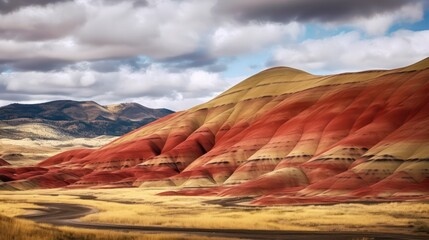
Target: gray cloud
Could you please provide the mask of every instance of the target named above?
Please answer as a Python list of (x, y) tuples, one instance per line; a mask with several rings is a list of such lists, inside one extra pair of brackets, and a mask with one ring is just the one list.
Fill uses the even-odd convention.
[(208, 53), (204, 49), (198, 50), (191, 53), (165, 59), (159, 62), (164, 65), (163, 66), (167, 68), (171, 71), (176, 72), (182, 71), (183, 69), (194, 68), (203, 68), (215, 70), (211, 72), (218, 72), (221, 70), (225, 70), (226, 66), (218, 63), (218, 59)]
[[(16, 71), (33, 70), (45, 71), (60, 70), (66, 66), (81, 62), (90, 62), (90, 68), (99, 71), (115, 71), (124, 64), (123, 59), (136, 59), (141, 55), (154, 62), (161, 63), (171, 71), (179, 71), (189, 68), (198, 68), (210, 71), (220, 72), (226, 70), (226, 65), (221, 63), (223, 57), (232, 57), (257, 51), (297, 37), (305, 28), (299, 22), (281, 23), (272, 23), (296, 20), (337, 20), (344, 17), (367, 15), (394, 10), (411, 3), (416, 3), (417, 0), (397, 0), (361, 1), (327, 0), (297, 0), (283, 1), (273, 0), (259, 1), (253, 0), (203, 1), (199, 0), (187, 1), (106, 0), (102, 1), (10, 1), (0, 0), (0, 3), (15, 11), (5, 15), (0, 15), (0, 59), (3, 69), (9, 68)], [(385, 16), (375, 19), (359, 19), (356, 24), (374, 34), (383, 33), (398, 17)], [(419, 15), (414, 8), (395, 15), (403, 19)], [(268, 23), (256, 22), (248, 23), (229, 21), (232, 16), (243, 21), (260, 20), (270, 21)], [(44, 6), (35, 11), (27, 7), (34, 4)], [(135, 68), (138, 64), (129, 62), (128, 65)]]
[(353, 0), (289, 0), (285, 1), (271, 0), (260, 1), (258, 0), (229, 0), (227, 1), (218, 1), (214, 9), (215, 13), (227, 15), (244, 22), (253, 21), (266, 21), (282, 23), (293, 21), (301, 21), (305, 22), (309, 21), (332, 22), (347, 20), (356, 17), (370, 17), (379, 13), (389, 12), (400, 8), (408, 4), (422, 2), (419, 0), (361, 0), (357, 1)]
[(121, 2), (130, 2), (132, 3), (134, 7), (144, 7), (148, 5), (148, 1), (146, 0), (103, 0), (104, 3), (113, 5), (117, 4)]
[[(13, 69), (24, 69), (28, 66), (39, 64), (31, 62), (41, 62), (45, 63), (54, 58), (61, 62), (97, 61), (133, 58), (144, 56), (155, 61), (167, 61), (176, 57), (184, 59), (180, 56), (191, 56), (188, 62), (192, 62), (192, 53), (197, 52), (204, 40), (206, 31), (212, 28), (213, 19), (210, 15), (210, 7), (214, 3), (206, 1), (145, 1), (131, 0), (127, 1), (82, 1), (59, 3), (45, 6), (34, 11), (30, 8), (23, 7), (14, 12), (4, 15), (0, 15), (0, 60), (4, 64), (8, 63)], [(95, 64), (95, 68), (106, 68), (108, 63)], [(186, 65), (183, 60), (179, 60), (182, 66)], [(188, 63), (192, 65), (197, 63)]]
[(121, 67), (126, 67), (134, 71), (145, 69), (150, 66), (150, 62), (144, 59), (142, 59), (138, 57), (131, 57), (133, 58), (119, 59), (113, 59), (103, 60), (88, 62), (88, 68), (91, 70), (99, 72), (114, 72), (119, 71)]
[(58, 59), (41, 58), (33, 59), (28, 59), (16, 61), (6, 61), (4, 60), (0, 61), (0, 73), (6, 71), (23, 72), (27, 71), (54, 72), (63, 71), (66, 69), (78, 70), (83, 71), (83, 70), (99, 72), (116, 72), (124, 67), (134, 71), (140, 70), (149, 67), (151, 63), (147, 59), (143, 59), (139, 57), (133, 57), (129, 58), (122, 58), (101, 60), (87, 61), (81, 61), (77, 62)]
[(6, 14), (11, 12), (16, 11), (22, 8), (30, 6), (45, 6), (49, 4), (56, 3), (72, 1), (73, 0), (0, 0), (0, 13), (2, 14)]
[(227, 64), (218, 62), (215, 64), (213, 64), (205, 67), (206, 70), (210, 72), (218, 72), (218, 73), (226, 71), (228, 68)]
[(6, 15), (0, 15), (0, 39), (4, 39), (16, 41), (37, 41), (58, 39), (69, 35), (73, 35), (74, 31), (81, 27), (87, 21), (87, 13), (85, 9), (73, 2), (64, 2), (43, 7), (36, 10), (29, 8), (24, 8)]
[(85, 61), (79, 62), (65, 66), (62, 70), (66, 70), (68, 69), (78, 71), (92, 71), (100, 73), (110, 73), (117, 72), (124, 68), (125, 68), (131, 71), (140, 71), (145, 69), (149, 67), (152, 63), (146, 59), (138, 57), (131, 57), (129, 58), (121, 58), (101, 60)]
[(2, 68), (3, 70), (15, 71), (44, 71), (42, 72), (49, 71), (58, 71), (60, 70), (71, 63), (70, 61), (66, 61), (57, 59), (25, 59), (27, 60), (23, 60), (12, 62), (10, 62), (2, 64), (0, 62), (0, 73)]
[(429, 30), (415, 32), (404, 30), (399, 30), (387, 36), (368, 39), (364, 37), (358, 32), (354, 31), (340, 34), (322, 39), (315, 39), (292, 45), (279, 48), (275, 51), (272, 57), (267, 63), (267, 67), (279, 65), (293, 67), (317, 74), (323, 74), (336, 72), (357, 71), (376, 68), (387, 69), (406, 66), (429, 56), (429, 46), (423, 43), (429, 42)]

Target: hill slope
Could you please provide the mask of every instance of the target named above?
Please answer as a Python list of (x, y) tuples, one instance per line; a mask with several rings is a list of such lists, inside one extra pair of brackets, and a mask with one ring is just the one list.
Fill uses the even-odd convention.
[(8, 162), (3, 159), (0, 158), (0, 166), (5, 166), (10, 165)]
[[(81, 102), (66, 100), (60, 100), (38, 104), (13, 104), (6, 106), (0, 108), (0, 124), (8, 126), (0, 128), (0, 132), (2, 137), (17, 139), (20, 138), (27, 138), (56, 139), (64, 137), (94, 137), (102, 135), (121, 135), (173, 112), (166, 109), (151, 109), (135, 103), (126, 103), (114, 105), (102, 106), (92, 101), (85, 101)], [(31, 124), (31, 128), (27, 127)]]
[[(226, 196), (258, 196), (254, 204), (273, 204), (346, 201), (366, 199), (378, 200), (382, 199), (429, 198), (429, 58), (416, 64), (401, 69), (370, 71), (323, 76), (315, 76), (299, 70), (283, 67), (268, 69), (247, 79), (208, 102), (188, 110), (170, 115), (132, 132), (97, 150), (76, 150), (63, 153), (48, 159), (33, 169), (24, 171), (23, 175), (0, 172), (13, 180), (2, 184), (3, 188), (15, 189), (57, 187), (91, 187), (162, 186), (207, 187), (187, 189), (163, 194), (212, 194)], [(9, 172), (22, 171), (15, 169)]]

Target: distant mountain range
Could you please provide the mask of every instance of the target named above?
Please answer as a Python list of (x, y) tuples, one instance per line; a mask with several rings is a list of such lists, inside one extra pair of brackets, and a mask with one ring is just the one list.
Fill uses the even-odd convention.
[(174, 112), (167, 109), (151, 109), (136, 103), (124, 103), (104, 106), (92, 101), (81, 101), (59, 100), (37, 104), (11, 104), (0, 108), (0, 136), (4, 138), (13, 138), (17, 139), (26, 137), (33, 138), (57, 138), (57, 136), (82, 137), (94, 137), (102, 135), (108, 135), (119, 136)]

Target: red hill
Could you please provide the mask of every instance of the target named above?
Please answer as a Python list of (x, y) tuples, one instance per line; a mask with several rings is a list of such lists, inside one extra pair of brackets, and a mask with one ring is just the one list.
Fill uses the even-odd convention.
[(242, 196), (256, 196), (255, 204), (290, 204), (336, 202), (368, 199), (373, 200), (429, 198), (429, 58), (408, 67), (391, 70), (382, 70), (322, 76), (316, 76), (299, 70), (283, 67), (268, 69), (247, 79), (208, 102), (188, 110), (170, 115), (132, 132), (98, 150), (75, 150), (63, 153), (46, 160), (37, 167), (25, 169), (0, 169), (0, 175), (11, 180), (2, 184), (1, 188), (18, 189), (56, 187), (80, 188), (97, 187), (124, 187), (181, 186), (183, 190), (163, 194)]

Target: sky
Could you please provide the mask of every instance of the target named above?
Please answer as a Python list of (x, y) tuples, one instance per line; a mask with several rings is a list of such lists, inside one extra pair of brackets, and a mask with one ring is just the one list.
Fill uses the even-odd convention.
[(83, 100), (93, 100), (103, 104), (126, 102), (136, 102), (152, 108), (167, 108), (179, 111), (207, 101), (246, 78), (266, 68), (277, 66), (290, 66), (318, 75), (373, 69), (386, 69), (406, 66), (429, 56), (429, 0), (423, 0), (199, 0), (0, 0), (0, 105), (15, 103), (34, 103), (60, 99)]

